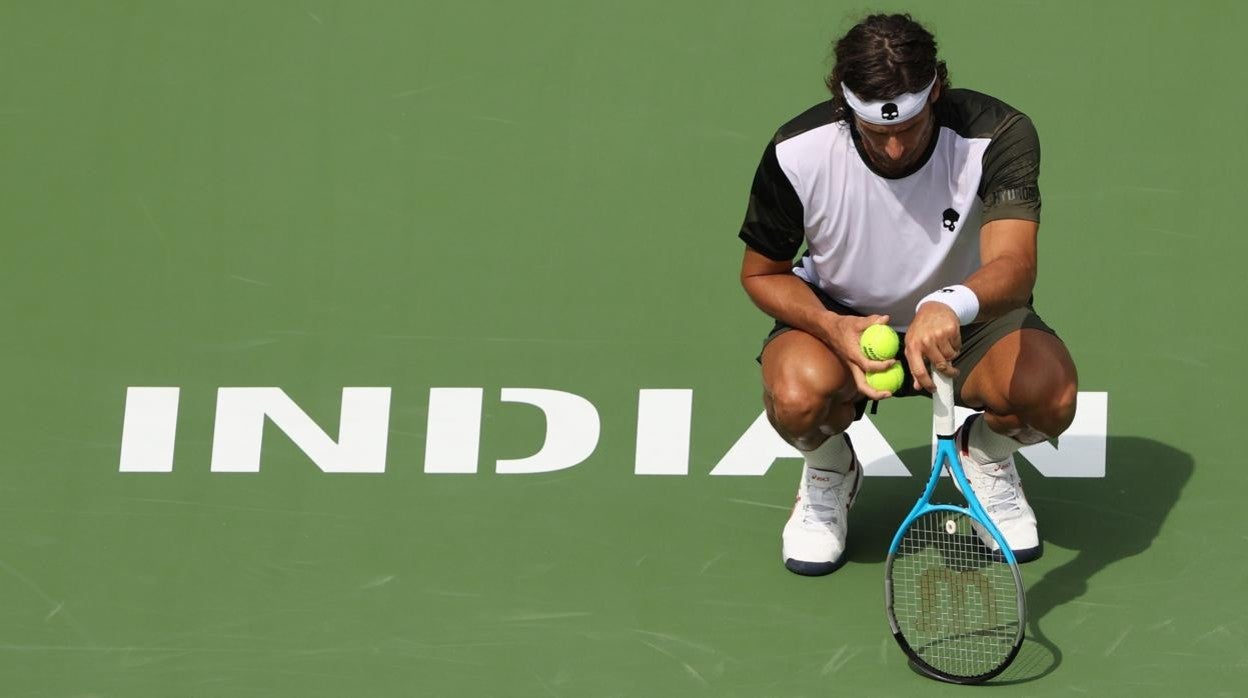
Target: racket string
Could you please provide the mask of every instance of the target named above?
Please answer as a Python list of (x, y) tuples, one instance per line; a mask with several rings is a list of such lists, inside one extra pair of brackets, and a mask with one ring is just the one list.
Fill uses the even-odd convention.
[(1009, 656), (1018, 637), (1020, 612), (1015, 578), (1010, 566), (984, 544), (975, 530), (970, 516), (946, 511), (928, 512), (916, 519), (906, 531), (892, 563), (893, 612), (901, 632), (917, 655), (935, 669), (956, 676), (978, 676), (994, 669)]

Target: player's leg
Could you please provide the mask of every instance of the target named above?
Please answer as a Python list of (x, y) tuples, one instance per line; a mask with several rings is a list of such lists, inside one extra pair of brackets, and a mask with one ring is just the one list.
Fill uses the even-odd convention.
[(842, 433), (854, 420), (857, 391), (849, 370), (822, 341), (805, 332), (790, 329), (774, 336), (764, 348), (761, 359), (764, 388), (763, 400), (770, 423), (786, 441), (803, 451), (813, 451), (831, 435)]
[(861, 482), (862, 471), (844, 431), (855, 419), (857, 392), (848, 368), (817, 338), (798, 330), (787, 330), (774, 335), (765, 347), (761, 359), (764, 388), (764, 405), (770, 421), (779, 434), (804, 453), (805, 462), (794, 509), (784, 529), (782, 557), (787, 568), (798, 574), (816, 576), (830, 573), (843, 564), (847, 531), (847, 514)]
[(1028, 320), (1022, 326), (1002, 334), (1000, 327), (987, 344), (976, 347), (979, 354), (962, 382), (960, 395), (962, 404), (984, 411), (982, 418), (972, 417), (959, 429), (958, 438), (967, 474), (977, 495), (1021, 562), (1037, 559), (1043, 550), (1034, 513), (1027, 501), (1012, 458), (1021, 447), (1059, 436), (1070, 424), (1075, 413), (1078, 373), (1063, 342), (1044, 325), (1026, 327), (1039, 319), (1027, 312)]
[(961, 395), (964, 404), (984, 410), (984, 423), (992, 432), (1006, 436), (1026, 445), (1057, 437), (1068, 428), (1075, 414), (1077, 394), (1077, 372), (1070, 354), (1062, 341), (1055, 335), (1039, 329), (1024, 328), (1010, 333), (994, 343), (963, 382)]

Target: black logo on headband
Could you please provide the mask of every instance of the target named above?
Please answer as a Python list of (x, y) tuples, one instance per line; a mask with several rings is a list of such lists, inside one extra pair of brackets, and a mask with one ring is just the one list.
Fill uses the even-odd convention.
[(891, 121), (899, 117), (899, 111), (898, 106), (894, 103), (890, 102), (884, 104), (881, 108), (881, 117), (885, 120)]
[(951, 232), (955, 229), (956, 225), (960, 218), (960, 214), (955, 210), (951, 208), (947, 208), (942, 214), (943, 223), (942, 224), (944, 228)]

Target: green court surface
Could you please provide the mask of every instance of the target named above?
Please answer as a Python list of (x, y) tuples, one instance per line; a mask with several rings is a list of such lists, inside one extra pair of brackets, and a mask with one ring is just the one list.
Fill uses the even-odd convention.
[[(778, 547), (801, 462), (783, 457), (752, 477), (711, 474), (762, 411), (755, 353), (770, 324), (738, 288), (739, 227), (756, 161), (775, 127), (823, 97), (829, 46), (867, 7), (835, 2), (2, 2), (0, 6), (0, 292), (3, 393), (0, 426), (0, 696), (889, 696), (961, 692), (910, 672), (884, 621), (882, 579), (887, 540), (919, 492), (928, 459), (929, 402), (886, 402), (872, 422), (915, 477), (869, 477), (851, 520), (851, 563), (828, 578), (800, 578), (783, 570)], [(1044, 147), (1039, 309), (1072, 348), (1085, 394), (1107, 396), (1103, 430), (1083, 437), (1105, 447), (1104, 477), (1050, 477), (1022, 468), (1047, 544), (1044, 558), (1025, 567), (1032, 618), (1022, 656), (992, 690), (1015, 695), (1216, 696), (1248, 693), (1248, 535), (1243, 524), (1248, 475), (1242, 459), (1243, 325), (1248, 100), (1241, 44), (1248, 9), (1235, 2), (1020, 2), (925, 2), (906, 7), (935, 31), (955, 83), (1002, 97), (1034, 118)], [(221, 404), (264, 387), (324, 431), (325, 452), (314, 458), (269, 419), (257, 473), (213, 471)], [(127, 396), (178, 401), (170, 472), (122, 472)], [(384, 473), (323, 472), (350, 388), (390, 388), (377, 419), (341, 426), (385, 436)], [(573, 413), (599, 417), (598, 440), (584, 421), (559, 433), (589, 455), (550, 473), (506, 473), (545, 451), (546, 416), (521, 389), (560, 391)], [(645, 432), (690, 437), (684, 474), (637, 474), (639, 420)], [(163, 429), (135, 430), (133, 448), (159, 456)], [(683, 470), (679, 447), (642, 464)]]

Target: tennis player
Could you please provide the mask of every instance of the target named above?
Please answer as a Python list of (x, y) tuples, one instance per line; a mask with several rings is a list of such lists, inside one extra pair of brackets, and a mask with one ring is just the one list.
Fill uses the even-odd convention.
[[(960, 425), (957, 437), (969, 482), (1020, 562), (1039, 558), (1043, 549), (1035, 516), (1026, 499), (1012, 456), (1020, 447), (1059, 436), (1071, 424), (1076, 408), (1077, 372), (1065, 345), (1033, 309), (1040, 207), (1038, 135), (1029, 117), (1001, 101), (974, 91), (952, 88), (933, 35), (908, 15), (869, 15), (835, 44), (835, 64), (825, 83), (832, 96), (783, 125), (768, 143), (754, 178), (740, 237), (746, 244), (740, 279), (751, 300), (776, 321), (760, 355), (765, 409), (776, 431), (805, 455), (795, 508), (783, 531), (783, 559), (788, 570), (805, 575), (830, 574), (845, 561), (848, 510), (859, 490), (863, 473), (845, 429), (863, 414), (868, 401), (930, 393), (935, 388), (925, 363), (954, 379), (956, 403), (981, 411)], [(861, 331), (874, 323), (887, 323), (903, 335), (904, 384), (894, 395), (871, 389), (864, 373), (887, 369), (893, 362), (868, 361), (858, 348)]]

